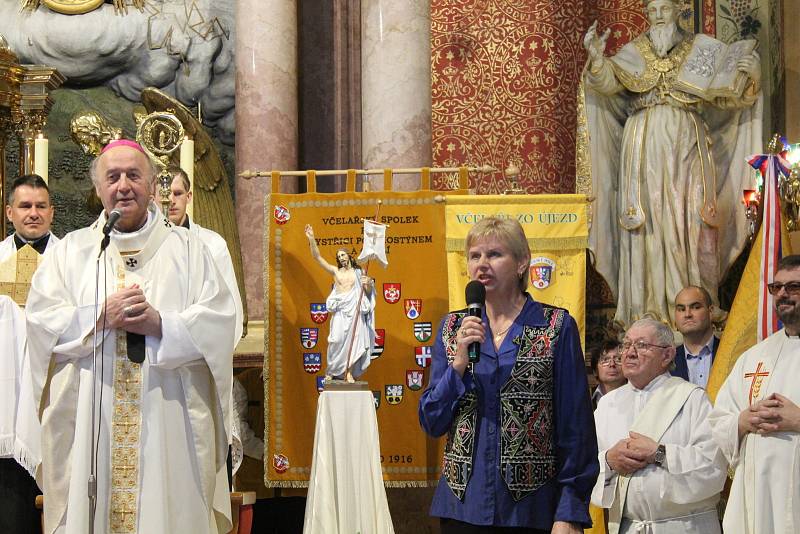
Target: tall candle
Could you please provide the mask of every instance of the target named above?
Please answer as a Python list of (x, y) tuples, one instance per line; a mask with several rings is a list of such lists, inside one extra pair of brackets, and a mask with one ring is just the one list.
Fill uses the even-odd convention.
[[(194, 170), (194, 141), (186, 136), (180, 147), (180, 167), (186, 172), (192, 191), (194, 188), (193, 184)], [(193, 217), (193, 202), (190, 202), (187, 206), (187, 214), (191, 220)]]
[(49, 158), (48, 153), (49, 142), (41, 133), (34, 141), (34, 173), (40, 175), (47, 184), (48, 181), (48, 162)]

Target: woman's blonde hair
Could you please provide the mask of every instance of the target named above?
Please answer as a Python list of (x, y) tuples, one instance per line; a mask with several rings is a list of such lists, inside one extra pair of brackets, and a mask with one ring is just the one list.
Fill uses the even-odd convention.
[[(530, 251), (527, 238), (521, 225), (516, 219), (490, 216), (484, 218), (474, 225), (468, 232), (465, 245), (465, 253), (468, 258), (469, 250), (475, 242), (489, 238), (495, 238), (509, 248), (515, 261), (520, 262), (525, 261), (530, 264)], [(528, 270), (527, 268), (519, 279), (519, 287), (522, 292), (527, 291), (528, 281)]]

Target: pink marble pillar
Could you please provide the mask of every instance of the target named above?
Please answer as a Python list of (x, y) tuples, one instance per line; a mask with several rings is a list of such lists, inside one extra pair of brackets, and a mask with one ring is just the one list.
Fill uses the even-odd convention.
[[(297, 73), (297, 10), (295, 0), (237, 0), (236, 8), (236, 212), (240, 235), (248, 309), (251, 321), (263, 319), (265, 314), (263, 278), (264, 199), (271, 189), (270, 178), (242, 179), (237, 174), (245, 170), (294, 170), (297, 165), (298, 152)], [(297, 192), (297, 182), (283, 179), (280, 192)]]
[[(362, 146), (363, 164), (364, 168), (401, 167), (431, 166), (431, 129), (430, 32), (430, 0), (406, 0), (402, 1), (362, 0)], [(419, 175), (402, 175), (393, 177), (393, 189), (398, 190), (416, 190), (419, 186)], [(383, 189), (383, 176), (375, 176), (371, 178), (373, 190)]]

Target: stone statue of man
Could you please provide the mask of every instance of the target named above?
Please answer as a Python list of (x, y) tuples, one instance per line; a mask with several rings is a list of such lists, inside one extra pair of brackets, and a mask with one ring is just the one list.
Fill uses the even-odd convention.
[(693, 46), (696, 36), (678, 27), (679, 2), (671, 0), (643, 0), (649, 28), (610, 57), (603, 56), (609, 31), (598, 34), (596, 21), (583, 39), (589, 58), (582, 80), (586, 104), (578, 112), (585, 117), (588, 134), (587, 154), (594, 200), (590, 245), (595, 254), (596, 266), (618, 299), (616, 319), (627, 325), (646, 315), (670, 322), (677, 293), (687, 285), (703, 286), (716, 299), (720, 281), (745, 244), (747, 232), (744, 213), (739, 204), (743, 188), (753, 180), (744, 159), (761, 148), (760, 58), (754, 53), (742, 56), (734, 67), (748, 76), (741, 96), (705, 100), (675, 87), (679, 72)]

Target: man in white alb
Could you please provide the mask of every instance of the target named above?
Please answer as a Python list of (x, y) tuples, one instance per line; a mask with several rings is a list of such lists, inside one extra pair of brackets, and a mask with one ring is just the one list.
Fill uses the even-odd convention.
[(668, 326), (651, 319), (641, 319), (633, 324), (626, 334), (619, 356), (623, 372), (629, 383), (602, 396), (595, 412), (601, 470), (592, 495), (592, 504), (609, 509), (609, 534), (646, 532), (656, 534), (712, 534), (721, 532), (716, 507), (727, 474), (724, 458), (713, 441), (707, 419), (712, 407), (703, 389), (669, 373), (675, 353), (672, 332)]
[[(25, 317), (20, 305), (23, 298), (16, 287), (7, 294), (0, 295), (0, 381), (0, 531), (4, 534), (29, 534), (37, 531), (40, 513), (35, 507), (35, 498), (40, 492), (33, 475), (40, 460), (40, 429), (35, 407), (32, 400), (27, 361), (24, 356), (25, 341)], [(19, 176), (11, 183), (5, 213), (15, 231), (0, 243), (0, 263), (6, 262), (16, 281), (17, 270), (25, 260), (15, 255), (17, 251), (28, 245), (40, 255), (53, 248), (59, 239), (50, 232), (54, 214), (47, 183), (37, 174)]]
[[(91, 165), (91, 177), (105, 210), (92, 226), (68, 234), (46, 258), (33, 278), (27, 305), (29, 351), (35, 386), (41, 397), (42, 447), (42, 479), (45, 496), (45, 534), (82, 534), (88, 531), (91, 510), (87, 492), (92, 450), (92, 383), (96, 376), (97, 493), (95, 533), (227, 533), (231, 528), (229, 491), (225, 465), (229, 441), (231, 404), (231, 350), (237, 325), (234, 299), (207, 249), (196, 237), (166, 220), (150, 199), (154, 191), (155, 170), (139, 144), (119, 139), (109, 143)], [(99, 267), (99, 308), (95, 311), (95, 265), (108, 216), (121, 213)], [(93, 374), (93, 349), (97, 348), (96, 370)]]
[(187, 207), (192, 199), (191, 183), (185, 171), (178, 166), (169, 166), (167, 169), (173, 177), (170, 190), (169, 220), (175, 225), (184, 227), (197, 236), (208, 248), (223, 278), (226, 282), (235, 301), (237, 316), (237, 328), (236, 343), (240, 339), (243, 327), (243, 307), (235, 275), (232, 258), (226, 242), (222, 236), (212, 230), (202, 227), (190, 218), (187, 212)]
[(778, 263), (773, 283), (769, 285), (777, 314), (784, 327), (741, 355), (718, 393), (710, 421), (714, 438), (734, 469), (735, 474), (724, 517), (725, 534), (800, 533), (800, 406), (800, 280), (800, 255), (783, 257)]

